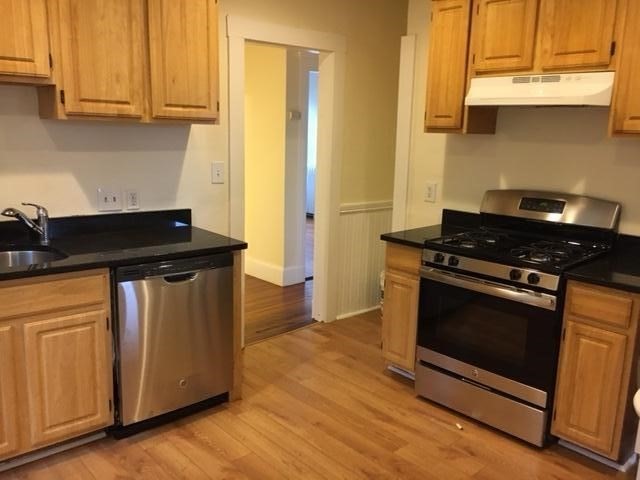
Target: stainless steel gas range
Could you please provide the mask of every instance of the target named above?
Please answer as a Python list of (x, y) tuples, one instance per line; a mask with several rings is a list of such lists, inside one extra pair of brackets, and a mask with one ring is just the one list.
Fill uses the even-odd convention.
[(422, 258), (417, 344), (416, 391), (419, 395), (451, 408), (538, 446), (544, 445), (547, 437), (554, 391), (560, 338), (564, 289), (562, 272), (578, 264), (594, 258), (610, 249), (615, 236), (620, 209), (617, 203), (586, 197), (559, 193), (513, 190), (486, 191), (481, 207), (481, 227), (426, 242)]

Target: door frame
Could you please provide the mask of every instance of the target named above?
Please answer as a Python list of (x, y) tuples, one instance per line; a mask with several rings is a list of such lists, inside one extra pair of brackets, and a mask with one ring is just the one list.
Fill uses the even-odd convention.
[(319, 66), (318, 107), (318, 141), (316, 175), (316, 213), (314, 217), (314, 282), (312, 306), (312, 316), (316, 321), (329, 322), (337, 318), (337, 289), (339, 272), (337, 262), (330, 259), (338, 259), (341, 170), (343, 147), (344, 86), (346, 43), (344, 36), (262, 22), (230, 14), (226, 18), (229, 70), (229, 187), (230, 205), (229, 229), (231, 237), (244, 238), (244, 139), (245, 41), (255, 41), (320, 51)]

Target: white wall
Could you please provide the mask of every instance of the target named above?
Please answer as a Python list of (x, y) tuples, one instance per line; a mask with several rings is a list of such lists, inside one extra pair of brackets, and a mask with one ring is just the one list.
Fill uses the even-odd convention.
[(227, 185), (211, 185), (210, 162), (227, 160), (225, 134), (220, 126), (197, 125), (193, 127), (121, 124), (106, 122), (64, 122), (38, 119), (36, 89), (31, 87), (0, 85), (0, 208), (19, 205), (22, 200), (45, 204), (52, 216), (97, 213), (96, 189), (100, 186), (138, 189), (142, 210), (182, 207), (194, 209), (194, 221), (197, 225), (223, 233), (227, 232)]
[[(408, 228), (439, 223), (442, 207), (477, 212), (484, 190), (495, 188), (527, 188), (562, 191), (589, 195), (619, 201), (623, 207), (620, 228), (622, 232), (640, 235), (640, 139), (607, 139), (608, 110), (595, 108), (500, 108), (496, 136), (465, 135), (423, 134), (423, 120), (425, 100), (427, 31), (430, 0), (410, 0), (408, 19), (408, 33), (418, 35), (416, 66), (413, 123), (413, 138), (409, 176), (410, 180), (407, 205)], [(423, 202), (426, 181), (439, 181), (438, 203), (433, 204)]]

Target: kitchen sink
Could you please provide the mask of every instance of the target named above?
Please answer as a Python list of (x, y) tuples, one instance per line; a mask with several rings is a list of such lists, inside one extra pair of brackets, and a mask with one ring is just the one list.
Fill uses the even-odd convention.
[(19, 267), (43, 264), (62, 259), (67, 258), (67, 255), (57, 250), (45, 247), (37, 247), (39, 248), (17, 249), (10, 249), (0, 250), (0, 268)]

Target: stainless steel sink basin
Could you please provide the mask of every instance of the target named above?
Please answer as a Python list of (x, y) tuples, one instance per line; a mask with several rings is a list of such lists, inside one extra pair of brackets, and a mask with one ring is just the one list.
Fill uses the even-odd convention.
[(44, 248), (24, 249), (0, 250), (0, 268), (17, 267), (45, 264), (56, 260), (60, 260), (68, 257), (63, 253), (54, 249)]

